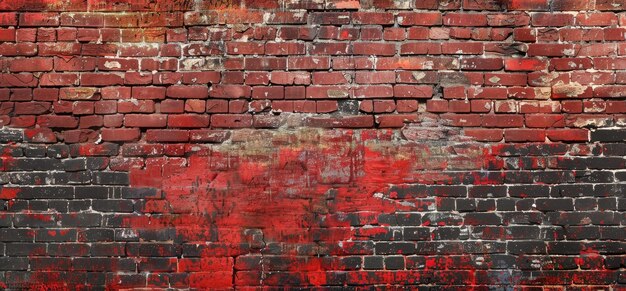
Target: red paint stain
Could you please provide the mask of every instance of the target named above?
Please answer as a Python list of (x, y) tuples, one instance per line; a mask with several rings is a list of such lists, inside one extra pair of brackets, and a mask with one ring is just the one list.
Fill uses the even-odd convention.
[[(358, 232), (352, 231), (350, 218), (359, 213), (391, 214), (403, 211), (419, 211), (435, 205), (422, 193), (416, 197), (400, 197), (389, 188), (393, 185), (429, 184), (450, 184), (459, 183), (451, 176), (440, 171), (451, 165), (464, 165), (464, 168), (480, 170), (486, 153), (480, 144), (469, 145), (469, 150), (460, 154), (447, 152), (448, 145), (392, 141), (390, 135), (376, 134), (366, 131), (359, 133), (339, 129), (320, 136), (315, 133), (276, 134), (266, 141), (253, 141), (217, 146), (191, 154), (185, 163), (176, 163), (176, 171), (168, 170), (166, 159), (145, 169), (131, 170), (131, 184), (138, 187), (160, 185), (165, 197), (156, 208), (153, 203), (143, 211), (155, 213), (161, 211), (161, 215), (124, 217), (124, 225), (135, 229), (175, 228), (179, 238), (188, 243), (210, 246), (201, 255), (201, 259), (237, 254), (262, 254), (270, 243), (281, 246), (280, 254), (285, 256), (287, 269), (292, 275), (273, 276), (261, 274), (264, 279), (253, 283), (257, 285), (305, 285), (320, 286), (330, 283), (326, 271), (341, 270), (346, 266), (322, 264), (320, 260), (313, 257), (304, 262), (294, 259), (299, 257), (299, 247), (307, 245), (316, 246), (329, 244), (349, 254), (352, 241), (388, 233), (389, 229), (375, 225), (358, 228)], [(193, 286), (203, 288), (215, 288), (232, 287), (232, 283), (219, 280), (205, 280), (203, 276), (194, 275)], [(488, 184), (494, 182), (479, 175), (473, 178), (479, 183)], [(232, 277), (233, 269), (226, 269), (222, 275)]]

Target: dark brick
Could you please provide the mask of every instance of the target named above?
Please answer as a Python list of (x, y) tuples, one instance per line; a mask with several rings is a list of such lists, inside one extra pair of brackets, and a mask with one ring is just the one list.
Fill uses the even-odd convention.
[(77, 257), (86, 256), (90, 255), (90, 247), (88, 244), (78, 243), (49, 243), (48, 246), (48, 253), (50, 256), (71, 257)]
[(10, 243), (6, 245), (6, 255), (12, 257), (17, 257), (38, 256), (43, 256), (47, 254), (47, 245), (43, 243)]
[(93, 178), (94, 184), (103, 185), (129, 185), (129, 179), (128, 174), (119, 172), (93, 172)]
[(615, 142), (626, 141), (626, 130), (622, 129), (597, 129), (591, 132), (591, 141), (594, 142), (598, 141), (599, 142)]
[(51, 158), (67, 158), (69, 155), (69, 147), (68, 145), (60, 144), (54, 144), (56, 145), (51, 145), (47, 146), (47, 156)]
[(511, 254), (519, 255), (534, 254), (546, 254), (546, 243), (542, 241), (508, 241), (507, 244), (507, 252)]
[(522, 185), (520, 186), (510, 186), (508, 190), (509, 196), (522, 198), (529, 197), (549, 197), (550, 193), (550, 187), (546, 186), (538, 185)]
[(23, 270), (28, 270), (29, 266), (29, 262), (28, 258), (22, 257), (0, 257), (0, 270), (4, 271)]
[(87, 242), (108, 242), (114, 240), (114, 229), (108, 229), (94, 228), (92, 229), (79, 230), (78, 235), (78, 241)]
[(106, 187), (102, 186), (87, 186), (83, 187), (75, 187), (75, 197), (78, 199), (87, 199), (91, 198), (96, 199), (104, 199), (109, 198), (111, 188)]
[(101, 225), (102, 218), (102, 214), (90, 213), (71, 213), (69, 214), (60, 214), (57, 216), (58, 222), (57, 226), (66, 227), (92, 227)]
[(541, 211), (570, 211), (574, 210), (574, 204), (572, 199), (562, 199), (550, 198), (548, 199), (536, 199), (536, 208)]
[(122, 198), (127, 199), (149, 199), (151, 198), (156, 199), (161, 198), (160, 193), (161, 192), (154, 188), (137, 188), (123, 187), (121, 191)]
[(23, 131), (21, 130), (15, 130), (4, 128), (0, 131), (0, 142), (2, 143), (15, 142), (21, 142), (23, 138)]
[(404, 239), (410, 241), (416, 241), (427, 240), (429, 239), (431, 234), (429, 228), (421, 227), (406, 227), (408, 228), (404, 228)]
[(28, 157), (41, 158), (46, 157), (46, 154), (47, 150), (45, 146), (35, 145), (23, 145), (23, 151), (25, 156)]
[(364, 256), (364, 261), (363, 268), (367, 270), (382, 270), (384, 267), (383, 263), (384, 257), (380, 256), (366, 256), (365, 258)]
[(376, 254), (386, 255), (401, 254), (407, 255), (408, 254), (414, 254), (416, 247), (414, 243), (395, 242), (393, 243), (376, 243), (375, 248)]
[(92, 200), (92, 208), (97, 211), (104, 212), (133, 212), (133, 200), (111, 199), (106, 200)]
[(37, 229), (35, 236), (35, 241), (48, 242), (71, 242), (76, 241), (77, 233), (76, 229)]
[(401, 270), (405, 269), (405, 263), (404, 256), (388, 256), (384, 258), (385, 269), (390, 270)]
[(63, 169), (66, 171), (71, 171), (69, 172), (76, 171), (83, 171), (87, 169), (86, 164), (86, 159), (82, 158), (78, 158), (76, 159), (67, 159), (63, 160)]
[(13, 161), (13, 165), (12, 170), (35, 171), (44, 171), (59, 170), (63, 169), (62, 165), (60, 160), (55, 159), (43, 158), (18, 158)]
[(58, 186), (53, 187), (4, 187), (5, 190), (12, 189), (10, 190), (16, 192), (18, 198), (27, 199), (70, 199), (74, 197), (74, 187)]

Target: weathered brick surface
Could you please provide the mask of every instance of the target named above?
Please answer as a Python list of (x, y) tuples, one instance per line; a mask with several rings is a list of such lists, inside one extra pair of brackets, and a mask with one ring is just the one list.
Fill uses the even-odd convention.
[(626, 2), (619, 0), (457, 0), (232, 0), (182, 1), (150, 0), (16, 0), (0, 2), (0, 271), (0, 289), (70, 290), (163, 289), (417, 289), (622, 290), (626, 283)]

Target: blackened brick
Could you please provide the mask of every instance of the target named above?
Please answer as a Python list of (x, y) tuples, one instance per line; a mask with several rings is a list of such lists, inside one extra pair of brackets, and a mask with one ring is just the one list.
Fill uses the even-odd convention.
[(626, 141), (626, 130), (622, 129), (597, 129), (591, 132), (591, 141), (594, 142), (596, 141), (601, 142), (615, 142)]
[(93, 178), (94, 184), (105, 185), (129, 185), (129, 177), (127, 173), (117, 172), (93, 172)]
[(386, 255), (401, 254), (414, 254), (416, 247), (414, 243), (395, 242), (393, 243), (376, 243), (375, 248), (376, 254)]
[(92, 200), (92, 208), (97, 211), (106, 212), (133, 212), (133, 200), (111, 199), (107, 200)]
[(380, 256), (368, 256), (364, 257), (364, 263), (363, 268), (367, 270), (382, 270), (384, 267), (383, 263), (384, 257)]
[(29, 262), (28, 258), (22, 257), (0, 257), (0, 270), (4, 271), (15, 270), (27, 270), (29, 267)]
[(388, 256), (384, 258), (385, 269), (390, 270), (401, 270), (405, 269), (405, 265), (404, 256)]
[(511, 254), (517, 254), (515, 255), (525, 254), (523, 255), (530, 254), (546, 254), (546, 243), (542, 241), (508, 241), (507, 244), (507, 252)]
[(3, 128), (0, 132), (0, 142), (2, 143), (15, 142), (21, 142), (23, 138), (23, 134), (22, 130), (15, 130)]

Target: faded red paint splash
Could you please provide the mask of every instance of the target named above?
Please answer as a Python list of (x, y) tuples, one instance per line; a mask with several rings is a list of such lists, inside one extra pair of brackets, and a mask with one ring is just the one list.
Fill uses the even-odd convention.
[[(329, 131), (321, 135), (316, 130), (266, 135), (264, 140), (249, 139), (245, 142), (209, 147), (188, 145), (188, 149), (197, 150), (186, 161), (175, 158), (151, 164), (144, 170), (131, 171), (131, 184), (137, 187), (160, 185), (165, 199), (149, 201), (144, 210), (154, 214), (124, 217), (125, 226), (136, 229), (174, 227), (179, 238), (188, 243), (204, 244), (210, 240), (212, 246), (202, 253), (202, 257), (236, 256), (247, 253), (259, 253), (269, 244), (279, 243), (282, 247), (281, 256), (292, 256), (295, 261), (288, 265), (288, 270), (304, 272), (287, 280), (283, 284), (326, 285), (333, 279), (326, 278), (325, 271), (343, 270), (345, 266), (326, 266), (321, 263), (321, 258), (311, 257), (305, 262), (297, 262), (298, 246), (314, 246), (321, 242), (349, 252), (350, 244), (366, 237), (380, 235), (389, 229), (374, 226), (367, 228), (352, 228), (347, 214), (356, 214), (369, 224), (377, 224), (377, 214), (407, 211), (418, 211), (436, 207), (434, 199), (421, 193), (400, 197), (389, 187), (416, 183), (429, 184), (454, 184), (453, 177), (440, 172), (445, 169), (454, 170), (480, 170), (488, 157), (490, 149), (475, 143), (430, 142), (419, 143), (394, 140), (393, 131), (368, 131), (356, 132), (343, 130)], [(234, 282), (215, 280), (192, 280), (192, 287), (231, 287)], [(475, 173), (473, 184), (496, 183)], [(254, 279), (239, 279), (235, 284), (255, 285)], [(232, 277), (234, 272), (231, 268), (222, 275)]]

